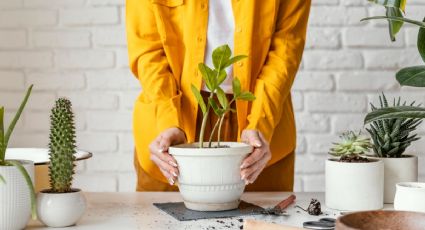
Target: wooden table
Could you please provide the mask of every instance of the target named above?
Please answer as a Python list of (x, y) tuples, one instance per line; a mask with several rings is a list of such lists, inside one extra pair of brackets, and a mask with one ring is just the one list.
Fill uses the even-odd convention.
[[(135, 192), (133, 193), (86, 193), (88, 208), (85, 214), (76, 226), (69, 227), (65, 229), (113, 230), (142, 229), (166, 229), (175, 230), (182, 229), (186, 230), (195, 229), (239, 229), (242, 224), (239, 219), (255, 219), (284, 224), (292, 226), (301, 227), (303, 222), (312, 220), (316, 220), (322, 217), (328, 217), (337, 218), (341, 213), (334, 210), (330, 210), (324, 207), (324, 193), (294, 193), (297, 197), (296, 204), (306, 208), (312, 198), (317, 198), (322, 204), (323, 215), (319, 217), (311, 216), (297, 208), (293, 205), (287, 209), (290, 216), (286, 217), (278, 216), (266, 216), (262, 215), (233, 218), (186, 221), (181, 222), (177, 220), (153, 206), (152, 203), (163, 202), (177, 202), (182, 201), (180, 194), (175, 192)], [(242, 199), (249, 202), (265, 207), (271, 207), (290, 195), (290, 193), (276, 192), (248, 192), (243, 195)], [(31, 221), (26, 229), (49, 229), (37, 221)], [(387, 209), (392, 207), (386, 206)]]

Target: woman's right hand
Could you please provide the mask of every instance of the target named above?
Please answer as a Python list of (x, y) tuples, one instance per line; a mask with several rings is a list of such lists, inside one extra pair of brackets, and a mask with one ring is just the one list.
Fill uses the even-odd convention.
[(150, 155), (150, 159), (157, 165), (162, 173), (169, 181), (170, 185), (174, 185), (175, 181), (176, 181), (179, 174), (178, 166), (176, 160), (168, 152), (168, 148), (173, 145), (181, 144), (186, 142), (186, 137), (184, 133), (181, 129), (173, 127), (165, 130), (161, 133), (158, 136), (149, 146)]

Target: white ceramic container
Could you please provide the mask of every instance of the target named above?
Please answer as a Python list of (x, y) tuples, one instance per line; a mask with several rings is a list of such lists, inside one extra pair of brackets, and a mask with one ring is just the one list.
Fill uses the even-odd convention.
[(241, 180), (240, 171), (240, 167), (243, 160), (246, 156), (252, 152), (253, 148), (247, 144), (234, 142), (222, 142), (221, 145), (229, 146), (229, 148), (196, 148), (197, 143), (178, 145), (169, 148), (169, 152), (177, 161), (179, 168), (178, 186), (186, 207), (189, 209), (201, 211), (215, 211), (235, 209), (239, 206), (240, 199), (245, 187), (244, 181)]
[(337, 160), (329, 159), (326, 161), (325, 184), (325, 188), (326, 206), (332, 209), (351, 211), (370, 210), (383, 209), (384, 174), (384, 163), (380, 160), (372, 160), (371, 162), (363, 163), (358, 163), (338, 162)]
[(402, 182), (418, 182), (418, 157), (410, 155), (405, 155), (401, 158), (381, 158), (384, 163), (385, 172), (384, 187), (384, 203), (393, 204), (396, 191), (396, 184)]
[(83, 194), (80, 189), (75, 189), (75, 192), (65, 193), (50, 193), (45, 190), (40, 192), (37, 196), (37, 208), (38, 216), (41, 222), (50, 227), (65, 227), (73, 225), (77, 223), (84, 213), (86, 208), (86, 200)]
[(403, 182), (401, 183), (397, 183), (396, 188), (396, 193), (394, 203), (394, 210), (406, 211), (425, 212), (425, 183), (413, 182)]
[[(0, 166), (0, 175), (2, 175), (6, 183), (4, 185), (0, 180), (0, 230), (11, 230), (24, 229), (31, 216), (31, 205), (30, 190), (21, 172), (15, 166)], [(33, 181), (34, 181), (34, 164), (30, 161), (19, 161), (21, 162)]]

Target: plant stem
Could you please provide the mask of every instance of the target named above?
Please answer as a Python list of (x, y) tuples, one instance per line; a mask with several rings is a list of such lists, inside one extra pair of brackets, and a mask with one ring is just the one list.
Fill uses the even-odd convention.
[(220, 117), (219, 121), (218, 136), (217, 140), (218, 146), (219, 148), (220, 144), (221, 134), (221, 130), (224, 118), (224, 115), (227, 113), (225, 113)]
[(215, 124), (210, 134), (209, 142), (208, 147), (211, 148), (213, 135), (214, 135), (215, 131), (219, 125), (220, 121), (220, 119), (218, 119)]
[[(204, 136), (206, 124), (207, 121), (209, 116), (209, 112), (211, 107), (208, 101), (207, 106), (206, 112), (203, 116), (201, 127), (200, 133), (199, 142), (200, 143), (199, 148), (203, 148)], [(214, 93), (212, 92), (210, 92), (210, 94), (209, 98), (213, 98)]]

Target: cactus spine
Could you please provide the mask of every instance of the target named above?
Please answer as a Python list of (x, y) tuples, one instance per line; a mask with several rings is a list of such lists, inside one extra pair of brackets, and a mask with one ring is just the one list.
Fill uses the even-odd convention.
[(70, 192), (71, 188), (75, 165), (74, 165), (76, 149), (74, 115), (72, 111), (72, 103), (67, 99), (61, 98), (56, 101), (55, 105), (52, 109), (50, 118), (51, 120), (49, 150), (50, 160), (49, 171), (51, 191), (53, 192), (60, 193)]

